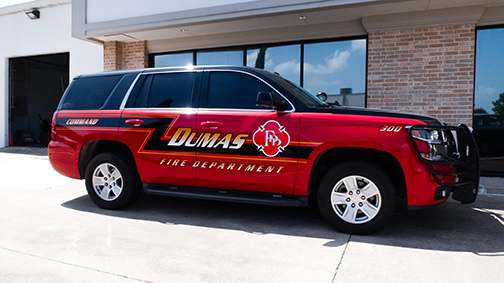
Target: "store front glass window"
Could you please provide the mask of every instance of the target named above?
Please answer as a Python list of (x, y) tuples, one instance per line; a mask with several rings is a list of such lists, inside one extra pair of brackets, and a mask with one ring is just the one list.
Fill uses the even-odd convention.
[(342, 105), (350, 106), (365, 107), (365, 85), (366, 63), (366, 39), (308, 44), (304, 45), (304, 66), (303, 87), (311, 93), (316, 95), (320, 92), (325, 92), (328, 96), (328, 101), (333, 102), (337, 101)]
[(226, 51), (204, 52), (196, 52), (197, 60), (197, 65), (226, 65), (243, 66), (243, 51)]
[(170, 54), (158, 55), (154, 57), (154, 63), (155, 67), (173, 67), (184, 66), (193, 65), (193, 54), (192, 52), (190, 53), (182, 53)]
[(314, 41), (285, 44), (261, 45), (254, 47), (234, 47), (230, 50), (195, 50), (184, 53), (160, 54), (150, 54), (151, 67), (162, 67), (185, 66), (194, 64), (199, 65), (223, 65), (246, 66), (258, 68), (277, 73), (283, 77), (304, 88), (315, 95), (322, 91), (327, 94), (328, 102), (338, 102), (343, 106), (366, 107), (366, 53), (367, 39), (360, 39), (325, 41)]
[(504, 67), (504, 54), (503, 50), (504, 42), (504, 28), (494, 28), (490, 29), (482, 29), (477, 31), (476, 50), (475, 96), (475, 104), (473, 124), (473, 132), (481, 157), (481, 170), (483, 175), (495, 175), (504, 176)]
[(297, 44), (293, 45), (270, 47), (264, 47), (257, 49), (253, 49), (247, 50), (247, 66), (254, 67), (277, 73), (283, 77), (297, 84), (300, 84), (300, 78), (301, 66), (300, 62), (301, 56), (301, 44)]

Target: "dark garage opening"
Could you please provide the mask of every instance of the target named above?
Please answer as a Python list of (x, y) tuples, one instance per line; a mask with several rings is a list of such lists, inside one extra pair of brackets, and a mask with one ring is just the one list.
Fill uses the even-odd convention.
[(10, 97), (9, 146), (35, 146), (46, 147), (50, 140), (50, 133), (52, 116), (64, 91), (69, 83), (69, 53), (56, 54), (13, 58), (9, 59), (9, 87)]

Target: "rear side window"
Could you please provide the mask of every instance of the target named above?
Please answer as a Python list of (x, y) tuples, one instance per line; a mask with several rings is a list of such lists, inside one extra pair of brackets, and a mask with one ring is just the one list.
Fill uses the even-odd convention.
[(128, 102), (127, 107), (144, 108), (181, 108), (190, 107), (197, 72), (182, 72), (180, 73), (172, 73), (148, 75), (140, 89), (136, 98), (133, 95)]
[(76, 110), (83, 109), (87, 110), (94, 109), (100, 109), (103, 105), (114, 88), (123, 75), (118, 75), (116, 76), (106, 76), (83, 78), (78, 79), (73, 82), (70, 89), (66, 94), (63, 102), (61, 106), (61, 110)]

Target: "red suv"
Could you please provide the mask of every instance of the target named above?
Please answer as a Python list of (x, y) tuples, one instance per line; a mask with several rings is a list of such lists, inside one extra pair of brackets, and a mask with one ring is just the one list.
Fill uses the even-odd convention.
[(192, 67), (110, 72), (76, 77), (63, 96), (53, 119), (49, 156), (54, 169), (65, 176), (85, 180), (89, 196), (98, 206), (108, 209), (121, 209), (134, 202), (142, 189), (149, 194), (271, 205), (292, 206), (318, 205), (322, 215), (334, 228), (347, 233), (367, 234), (381, 228), (391, 217), (398, 206), (417, 207), (444, 203), (450, 196), (464, 203), (475, 202), (479, 180), (478, 153), (472, 136), (467, 126), (449, 127), (432, 118), (422, 116), (344, 107), (323, 102), (301, 88), (279, 76), (259, 69), (243, 67)]

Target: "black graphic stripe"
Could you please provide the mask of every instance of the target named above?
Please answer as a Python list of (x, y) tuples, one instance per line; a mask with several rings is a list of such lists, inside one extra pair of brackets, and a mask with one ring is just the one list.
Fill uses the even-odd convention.
[[(117, 128), (121, 118), (101, 117), (88, 117), (84, 118), (80, 117), (56, 117), (56, 127), (104, 127)], [(93, 121), (97, 120), (96, 123)]]

